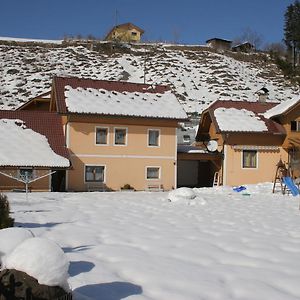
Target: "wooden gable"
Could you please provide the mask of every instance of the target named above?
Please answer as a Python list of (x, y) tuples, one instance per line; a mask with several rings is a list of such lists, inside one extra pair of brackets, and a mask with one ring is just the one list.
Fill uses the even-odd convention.
[(52, 91), (47, 91), (49, 92), (44, 93), (33, 98), (21, 106), (16, 109), (18, 110), (23, 110), (42, 111), (48, 111), (50, 110), (51, 92)]

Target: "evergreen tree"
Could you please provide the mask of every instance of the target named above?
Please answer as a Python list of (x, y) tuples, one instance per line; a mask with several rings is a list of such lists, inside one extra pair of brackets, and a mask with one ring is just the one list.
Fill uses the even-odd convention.
[(9, 203), (6, 195), (0, 193), (0, 229), (6, 228), (9, 227), (13, 227), (14, 223), (14, 219), (10, 218), (9, 215)]
[(295, 66), (296, 64), (297, 53), (299, 53), (300, 49), (300, 2), (297, 0), (293, 4), (289, 5), (285, 13), (285, 24), (284, 28), (285, 42), (292, 56), (293, 65)]

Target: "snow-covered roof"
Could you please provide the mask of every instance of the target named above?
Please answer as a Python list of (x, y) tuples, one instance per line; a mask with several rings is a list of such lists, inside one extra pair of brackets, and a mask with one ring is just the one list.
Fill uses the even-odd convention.
[(129, 116), (149, 118), (177, 119), (182, 120), (187, 119), (186, 113), (175, 96), (168, 87), (162, 86), (156, 86), (124, 82), (109, 81), (85, 79), (73, 78), (56, 78), (54, 86), (57, 88), (57, 106), (59, 112), (86, 114), (93, 114), (119, 116)]
[(182, 153), (210, 153), (205, 149), (189, 145), (178, 145), (177, 150), (177, 152)]
[(276, 106), (270, 109), (264, 113), (265, 118), (271, 118), (280, 115), (284, 113), (294, 106), (300, 101), (300, 97), (298, 96), (292, 98), (282, 102)]
[(29, 167), (66, 168), (70, 166), (69, 155), (65, 145), (61, 117), (56, 113), (29, 111), (0, 111), (0, 166), (5, 167), (11, 166), (18, 167)]
[(206, 130), (203, 126), (202, 122), (204, 122), (205, 116), (208, 114), (215, 127), (218, 132), (226, 131), (233, 132), (251, 132), (256, 133), (260, 132), (263, 133), (285, 135), (286, 133), (282, 125), (279, 124), (270, 119), (265, 118), (263, 114), (268, 110), (272, 108), (277, 104), (269, 102), (267, 102), (230, 101), (232, 100), (224, 101), (218, 100), (211, 104), (204, 112), (201, 118), (197, 137), (201, 133)]
[(221, 131), (228, 131), (259, 132), (268, 131), (268, 129), (264, 121), (263, 121), (251, 111), (245, 109), (227, 108), (221, 107), (217, 109), (214, 112), (216, 120)]
[(25, 122), (21, 120), (4, 119), (0, 119), (0, 166), (21, 166), (42, 167), (40, 166), (49, 167), (69, 167), (70, 163), (68, 159), (56, 154), (51, 148), (46, 137), (38, 133), (27, 127)]

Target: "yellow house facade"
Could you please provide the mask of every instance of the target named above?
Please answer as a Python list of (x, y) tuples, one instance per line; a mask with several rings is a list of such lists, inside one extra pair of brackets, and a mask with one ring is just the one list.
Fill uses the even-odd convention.
[(200, 122), (197, 138), (199, 144), (208, 142), (206, 140), (215, 140), (218, 145), (217, 153), (222, 153), (223, 157), (218, 171), (221, 177), (220, 184), (234, 186), (245, 184), (253, 184), (263, 182), (270, 182), (274, 181), (276, 170), (276, 165), (280, 159), (285, 162), (289, 161), (288, 151), (283, 146), (287, 133), (283, 125), (265, 117), (264, 114), (278, 104), (273, 103), (269, 103), (234, 101), (216, 101), (207, 109), (203, 113)]
[(143, 30), (137, 26), (131, 23), (124, 23), (126, 24), (122, 24), (114, 26), (107, 35), (106, 34), (105, 40), (109, 41), (128, 42), (140, 42), (142, 36), (144, 32), (144, 30)]
[(72, 168), (66, 172), (66, 191), (118, 190), (129, 186), (137, 190), (170, 190), (176, 187), (177, 142), (176, 131), (178, 121), (186, 119), (186, 115), (176, 98), (167, 87), (163, 86), (154, 87), (142, 84), (73, 78), (56, 77), (53, 81), (50, 109), (57, 112), (62, 116), (65, 130), (66, 145), (69, 150)]
[(288, 157), (289, 166), (292, 172), (293, 177), (300, 177), (300, 98), (296, 97), (283, 102), (277, 106), (266, 112), (265, 117), (269, 118), (283, 126), (286, 132), (286, 136), (282, 145), (282, 148), (288, 153), (289, 159)]

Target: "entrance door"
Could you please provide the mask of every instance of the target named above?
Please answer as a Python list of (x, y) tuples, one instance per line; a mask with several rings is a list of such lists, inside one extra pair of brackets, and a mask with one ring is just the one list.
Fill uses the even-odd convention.
[(51, 176), (51, 191), (56, 192), (64, 192), (65, 190), (65, 185), (66, 171), (64, 170), (58, 170), (53, 174)]

